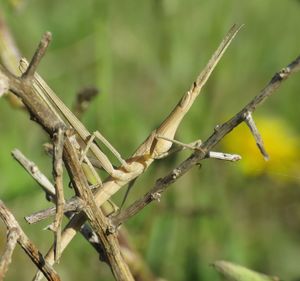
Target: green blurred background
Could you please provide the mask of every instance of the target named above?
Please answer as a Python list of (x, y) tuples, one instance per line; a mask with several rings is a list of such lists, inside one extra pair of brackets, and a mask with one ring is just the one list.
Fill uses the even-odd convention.
[[(30, 59), (44, 31), (53, 32), (53, 41), (39, 69), (40, 74), (68, 105), (72, 105), (77, 91), (88, 86), (98, 87), (101, 92), (84, 117), (85, 124), (92, 130), (100, 130), (125, 157), (129, 157), (150, 131), (158, 125), (192, 83), (232, 24), (241, 23), (246, 24), (232, 44), (179, 129), (176, 139), (187, 143), (199, 138), (206, 139), (217, 125), (229, 118), (264, 87), (273, 74), (300, 54), (300, 2), (295, 0), (226, 0), (184, 0), (104, 1), (100, 0), (70, 1), (23, 0), (15, 1), (1, 0), (0, 9), (23, 55)], [(204, 160), (201, 169), (195, 168), (187, 175), (178, 181), (165, 193), (160, 203), (154, 203), (137, 216), (126, 223), (132, 241), (156, 275), (169, 280), (220, 280), (210, 264), (214, 260), (225, 259), (268, 274), (280, 276), (283, 280), (296, 280), (300, 278), (300, 205), (299, 106), (300, 76), (296, 74), (289, 80), (255, 113), (271, 159), (267, 164), (263, 163), (248, 132), (242, 128), (234, 130), (217, 149), (242, 155), (243, 159), (238, 163), (230, 163), (213, 160)], [(22, 219), (25, 215), (50, 205), (36, 184), (10, 156), (12, 148), (18, 148), (51, 177), (51, 161), (43, 152), (42, 145), (48, 138), (37, 125), (29, 120), (28, 114), (10, 106), (5, 99), (0, 100), (0, 197), (14, 213), (31, 239), (46, 253), (53, 239), (51, 232), (42, 230), (51, 220), (30, 226)], [(64, 281), (75, 280), (113, 280), (107, 266), (99, 261), (97, 255), (79, 235), (64, 254), (57, 268)], [(143, 195), (154, 183), (156, 179), (164, 175), (189, 155), (188, 151), (154, 164), (137, 182), (126, 204)], [(25, 254), (18, 248), (14, 254), (12, 264), (6, 280), (31, 280), (35, 269)], [(1, 223), (1, 250), (5, 242), (5, 226)], [(119, 203), (123, 197), (119, 195), (114, 199)]]

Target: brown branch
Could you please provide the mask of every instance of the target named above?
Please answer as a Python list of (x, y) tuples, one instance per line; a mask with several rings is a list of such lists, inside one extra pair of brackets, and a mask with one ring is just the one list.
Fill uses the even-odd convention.
[[(56, 195), (55, 187), (53, 185), (45, 175), (41, 172), (36, 164), (28, 159), (22, 152), (15, 148), (11, 153), (12, 155), (22, 166), (35, 180), (42, 188), (45, 192), (47, 199), (53, 202), (55, 201)], [(36, 212), (29, 216), (26, 216), (25, 219), (30, 224), (36, 223), (51, 216), (55, 215), (56, 211), (56, 207), (51, 207), (44, 210)], [(63, 209), (64, 213), (71, 212), (78, 212), (83, 209), (84, 203), (81, 199), (77, 197), (72, 197), (74, 198), (69, 199), (65, 205), (64, 203)], [(67, 217), (71, 217), (67, 215)]]
[(24, 74), (20, 77), (17, 77), (6, 69), (3, 65), (0, 65), (0, 80), (9, 80), (9, 90), (19, 97), (25, 105), (31, 115), (31, 118), (44, 128), (44, 130), (52, 137), (58, 128), (62, 128), (66, 127), (66, 125), (53, 108), (49, 107), (49, 103), (37, 94), (32, 82), (33, 75), (41, 59), (45, 53), (48, 45), (51, 39), (50, 33), (46, 33), (43, 37), (40, 44)]
[(59, 275), (56, 272), (43, 257), (41, 253), (40, 253), (35, 245), (29, 239), (23, 231), (18, 223), (12, 214), (0, 199), (0, 216), (9, 231), (12, 229), (17, 229), (19, 235), (18, 242), (23, 249), (33, 262), (41, 271), (44, 275), (49, 281), (59, 281), (60, 279)]
[[(25, 157), (19, 150), (15, 149), (12, 153), (13, 156), (25, 169), (41, 186), (45, 192), (47, 197), (53, 202), (55, 198), (55, 188), (45, 175), (41, 172), (36, 164)], [(85, 224), (80, 228), (80, 232), (99, 254), (100, 257), (103, 261), (105, 254), (102, 245), (98, 237), (94, 231), (92, 231), (90, 227), (86, 224)], [(66, 211), (73, 211), (77, 212), (83, 209), (85, 203), (80, 198), (76, 197), (69, 200), (69, 204), (65, 204), (64, 207), (65, 214), (69, 219), (74, 213)], [(46, 210), (44, 214), (43, 213), (37, 214), (40, 215), (48, 216), (47, 212), (52, 213), (50, 214), (54, 216), (56, 208), (54, 207)], [(32, 223), (35, 223), (34, 219), (39, 219), (32, 214)], [(123, 237), (122, 243), (127, 240)], [(135, 267), (133, 267), (134, 272)]]
[[(48, 43), (45, 44), (40, 44), (38, 49), (31, 63), (32, 69), (27, 71), (27, 75), (23, 75), (22, 77), (16, 77), (7, 70), (7, 69), (0, 65), (1, 80), (5, 79), (9, 79), (9, 87), (12, 92), (22, 99), (28, 110), (31, 115), (32, 119), (41, 125), (49, 134), (51, 137), (56, 132), (58, 128), (65, 128), (65, 124), (62, 119), (43, 97), (37, 94), (37, 86), (32, 84), (31, 77), (34, 73), (36, 68), (45, 52)], [(76, 215), (75, 218), (72, 223), (81, 221), (75, 229), (75, 232), (83, 228), (81, 226), (85, 220), (85, 216), (80, 221), (80, 215), (77, 219)], [(72, 171), (70, 172), (70, 177), (73, 178)], [(47, 40), (50, 41), (49, 35)], [(116, 270), (119, 271), (118, 267)]]
[(55, 199), (56, 209), (56, 213), (55, 218), (53, 224), (51, 224), (50, 228), (55, 234), (55, 252), (54, 250), (55, 257), (55, 261), (58, 262), (61, 254), (61, 227), (63, 219), (64, 213), (64, 207), (65, 203), (63, 187), (63, 163), (62, 159), (63, 151), (64, 139), (64, 135), (65, 131), (59, 128), (56, 134), (54, 134), (53, 147), (53, 173), (55, 181), (55, 185), (56, 195)]
[(54, 200), (55, 196), (55, 188), (53, 185), (45, 175), (41, 172), (36, 164), (28, 159), (25, 155), (21, 154), (23, 153), (17, 149), (14, 149), (11, 153), (15, 160), (17, 160), (21, 165), (42, 188), (44, 191), (48, 199), (53, 200)]
[[(50, 201), (54, 202), (55, 198), (55, 188), (45, 175), (41, 172), (36, 164), (28, 159), (18, 150), (16, 149), (11, 152), (13, 156), (24, 168), (39, 184), (42, 187)], [(100, 255), (103, 254), (102, 246), (96, 242), (95, 236), (96, 236), (87, 224), (85, 224), (79, 229), (82, 234), (99, 253)], [(76, 197), (69, 200), (76, 202), (76, 205), (73, 209), (72, 204), (67, 204), (63, 207), (68, 211), (78, 211), (82, 209), (84, 202), (80, 198)], [(54, 206), (53, 210), (48, 208), (52, 215), (55, 215), (56, 209)], [(71, 212), (66, 212), (65, 215), (70, 219), (73, 214)], [(70, 207), (70, 210), (67, 208)]]
[(134, 280), (131, 273), (121, 254), (119, 244), (115, 235), (107, 235), (107, 220), (100, 208), (98, 208), (96, 204), (92, 193), (89, 187), (83, 172), (80, 166), (79, 160), (76, 152), (68, 138), (67, 137), (65, 146), (66, 154), (66, 161), (67, 169), (71, 171), (73, 178), (71, 179), (76, 193), (86, 204), (84, 211), (89, 220), (92, 227), (97, 234), (100, 239), (105, 250), (106, 256), (116, 280)]
[[(75, 216), (64, 229), (68, 231), (63, 232), (64, 237), (67, 235), (72, 235), (78, 231), (83, 223), (88, 218), (93, 229), (99, 238), (104, 249), (105, 257), (104, 257), (110, 266), (113, 274), (117, 280), (127, 281), (134, 280), (130, 271), (120, 251), (120, 247), (115, 234), (107, 234), (107, 219), (102, 212), (100, 208), (98, 208), (94, 200), (94, 197), (82, 170), (76, 151), (71, 142), (68, 136), (65, 141), (64, 152), (64, 161), (76, 194), (79, 197), (85, 202), (85, 206), (84, 211)], [(53, 252), (51, 248), (46, 257), (47, 260), (52, 260)], [(40, 272), (38, 272), (33, 280), (40, 280), (41, 276)], [(68, 244), (62, 243), (61, 248), (62, 252)], [(69, 225), (74, 223), (74, 228)]]
[[(25, 157), (19, 150), (16, 149), (11, 152), (13, 156), (24, 168), (39, 184), (42, 187), (50, 201), (54, 202), (55, 198), (55, 188), (45, 175), (41, 172), (36, 164)], [(88, 240), (97, 251), (102, 255), (103, 251), (99, 249), (101, 245), (96, 245), (95, 240), (91, 237), (95, 236), (89, 226), (85, 224), (81, 227), (80, 231), (84, 237)], [(74, 204), (76, 201), (76, 206), (72, 208), (72, 204), (66, 204), (64, 207), (65, 213), (68, 218), (71, 218), (72, 213), (66, 211), (78, 211), (82, 209), (84, 202), (80, 198), (76, 197), (69, 200), (70, 201), (74, 200)], [(57, 210), (54, 206), (53, 211), (50, 208), (49, 210), (53, 216)], [(70, 207), (70, 210), (67, 208)]]
[[(34, 224), (46, 219), (56, 214), (56, 207), (55, 206), (33, 213), (25, 217), (26, 222), (30, 224)], [(77, 197), (74, 197), (70, 199), (63, 205), (63, 213), (67, 213), (72, 212), (73, 214), (79, 212), (83, 210), (85, 204), (84, 203), (81, 199)]]
[[(143, 260), (131, 244), (127, 241), (128, 239), (127, 235), (123, 231), (125, 230), (123, 227), (122, 232), (118, 232), (118, 238), (122, 251), (124, 251), (124, 257), (126, 261), (129, 265), (132, 272), (135, 278), (140, 278), (137, 280), (156, 280), (153, 274), (149, 269)], [(54, 201), (55, 195), (55, 190), (53, 186), (50, 182), (40, 171), (37, 165), (29, 160), (18, 150), (14, 150), (12, 153), (13, 155), (31, 175), (33, 174), (36, 179), (46, 192), (48, 198)], [(102, 245), (99, 240), (98, 236), (91, 230), (89, 226), (85, 224), (81, 227), (80, 231), (81, 233), (95, 249), (99, 254), (100, 257), (103, 261), (105, 254)], [(70, 218), (71, 213), (66, 211), (75, 211), (77, 212), (83, 209), (84, 204), (82, 199), (76, 197), (69, 199), (69, 203), (64, 204), (64, 210), (66, 216)], [(55, 215), (55, 206), (46, 210), (44, 214), (41, 211), (39, 215), (43, 215), (46, 216), (40, 219), (43, 219), (51, 215)], [(33, 215), (25, 218), (31, 222), (29, 223), (34, 223), (40, 220), (36, 217)]]
[[(125, 229), (123, 228), (121, 232), (118, 233), (118, 238), (122, 251), (124, 250), (124, 257), (126, 261), (129, 265), (131, 270), (136, 278), (138, 275), (139, 280), (155, 280), (153, 275), (145, 263), (134, 248), (128, 241), (127, 233), (124, 233)], [(50, 198), (52, 202), (54, 202), (55, 196), (55, 188), (45, 175), (41, 172), (36, 164), (25, 157), (19, 150), (16, 149), (12, 151), (12, 155), (39, 184), (45, 192), (48, 198)], [(98, 253), (101, 259), (103, 260), (105, 255), (102, 245), (99, 240), (98, 236), (91, 229), (87, 224), (84, 224), (80, 230), (81, 233), (85, 238), (94, 248)], [(66, 215), (69, 219), (72, 215), (71, 211), (79, 212), (84, 206), (84, 201), (77, 197), (73, 197), (64, 206), (64, 211)], [(38, 213), (32, 215), (25, 218), (30, 223), (34, 223), (45, 218), (55, 214), (57, 208), (53, 207)], [(40, 214), (41, 218), (38, 217)]]
[(33, 56), (31, 61), (26, 71), (23, 73), (22, 78), (28, 79), (32, 79), (37, 68), (47, 49), (51, 40), (52, 40), (52, 35), (50, 32), (46, 32), (43, 36), (36, 51)]
[(212, 134), (201, 146), (201, 150), (196, 151), (167, 175), (161, 179), (157, 180), (156, 184), (152, 187), (150, 191), (145, 194), (144, 197), (137, 200), (130, 206), (128, 208), (112, 219), (113, 226), (118, 226), (136, 214), (153, 201), (160, 199), (161, 194), (173, 183), (187, 172), (198, 163), (205, 158), (207, 154), (223, 137), (245, 120), (249, 113), (253, 112), (260, 105), (278, 89), (281, 84), (293, 74), (300, 70), (300, 55), (291, 63), (273, 76), (271, 80), (265, 88), (255, 97), (239, 112), (226, 122), (219, 126), (217, 126)]
[(0, 281), (2, 281), (3, 280), (8, 269), (10, 262), (11, 264), (12, 255), (17, 243), (19, 236), (18, 229), (14, 228), (10, 228), (12, 229), (9, 229), (7, 237), (7, 242), (5, 251), (0, 261)]

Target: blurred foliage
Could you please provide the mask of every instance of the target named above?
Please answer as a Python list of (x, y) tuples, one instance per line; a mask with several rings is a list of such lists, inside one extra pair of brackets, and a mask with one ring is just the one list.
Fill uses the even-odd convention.
[[(40, 73), (66, 103), (71, 106), (79, 89), (89, 86), (99, 87), (101, 93), (84, 117), (84, 121), (91, 130), (100, 130), (127, 158), (147, 135), (167, 114), (190, 85), (205, 64), (225, 33), (234, 22), (245, 23), (244, 27), (232, 44), (180, 128), (176, 138), (187, 143), (199, 138), (206, 139), (216, 126), (234, 114), (263, 88), (275, 72), (300, 54), (300, 3), (294, 0), (254, 0), (250, 1), (230, 0), (225, 1), (213, 0), (155, 0), (133, 1), (76, 0), (70, 1), (22, 0), (17, 1), (1, 0), (0, 8), (23, 56), (31, 57), (43, 33), (48, 30), (53, 33), (53, 41), (39, 69)], [(243, 158), (240, 163), (228, 163), (210, 160), (203, 161), (201, 169), (195, 169), (171, 187), (163, 197), (160, 204), (155, 203), (127, 223), (133, 242), (157, 275), (169, 280), (217, 280), (218, 276), (209, 265), (214, 260), (229, 260), (267, 274), (279, 276), (285, 280), (299, 279), (300, 242), (299, 235), (300, 228), (299, 156), (298, 152), (300, 125), (298, 96), (300, 84), (299, 75), (295, 75), (282, 86), (277, 94), (269, 99), (258, 111), (260, 116), (257, 121), (271, 158), (270, 163), (262, 163), (253, 141), (248, 133), (242, 127), (234, 130), (218, 148), (242, 154)], [(49, 205), (34, 182), (10, 156), (10, 151), (17, 146), (47, 174), (51, 177), (51, 160), (43, 154), (42, 145), (48, 138), (37, 125), (29, 120), (27, 113), (13, 108), (2, 98), (0, 105), (0, 195), (21, 223), (23, 216)], [(65, 253), (57, 267), (64, 280), (112, 280), (109, 269), (99, 261), (93, 250), (78, 236)], [(137, 182), (129, 198), (129, 202), (142, 195), (152, 184), (189, 154), (185, 152), (153, 165)], [(17, 250), (6, 280), (30, 280), (35, 268), (21, 250)], [(22, 223), (23, 228), (45, 253), (52, 241), (52, 234), (41, 230), (51, 221), (32, 226)], [(4, 242), (5, 230), (1, 223), (1, 246)], [(114, 199), (121, 202), (121, 194)], [(12, 3), (17, 3), (17, 10)]]
[(217, 261), (212, 264), (212, 265), (224, 278), (224, 280), (233, 281), (279, 281), (279, 277), (268, 276), (251, 270), (242, 266), (225, 261)]

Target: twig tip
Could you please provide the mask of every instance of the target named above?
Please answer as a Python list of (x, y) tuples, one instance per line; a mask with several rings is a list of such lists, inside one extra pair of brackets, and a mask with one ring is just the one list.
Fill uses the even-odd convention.
[(43, 36), (44, 40), (48, 41), (49, 43), (52, 39), (52, 33), (50, 31), (46, 31)]

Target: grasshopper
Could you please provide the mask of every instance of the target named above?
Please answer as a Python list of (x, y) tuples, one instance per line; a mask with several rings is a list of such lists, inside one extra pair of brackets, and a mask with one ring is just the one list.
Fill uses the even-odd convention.
[[(104, 137), (99, 131), (97, 131), (91, 134), (86, 128), (79, 120), (71, 111), (61, 100), (39, 75), (36, 72), (34, 76), (34, 81), (36, 85), (35, 89), (38, 95), (40, 95), (47, 103), (51, 108), (56, 108), (60, 114), (71, 126), (86, 145), (86, 147), (83, 152), (82, 159), (83, 159), (86, 152), (90, 149), (105, 171), (114, 178), (118, 178), (126, 180), (124, 173), (121, 173), (117, 170), (113, 168), (113, 166), (107, 157), (93, 141), (97, 137), (116, 157), (127, 172), (132, 172), (133, 170), (121, 156), (117, 151)], [(20, 62), (20, 70), (24, 73), (29, 65), (26, 59), (22, 58)]]
[[(177, 129), (183, 118), (189, 110), (198, 95), (229, 45), (241, 27), (234, 25), (227, 34), (205, 67), (191, 87), (183, 96), (173, 110), (160, 125), (158, 128), (151, 132), (147, 139), (143, 142), (132, 156), (128, 160), (123, 160), (119, 153), (108, 142), (99, 132), (94, 135), (100, 139), (113, 153), (117, 157), (121, 164), (121, 166), (115, 169), (112, 165), (107, 157), (94, 142), (94, 137), (54, 93), (36, 72), (34, 76), (34, 90), (52, 107), (58, 110), (59, 115), (66, 119), (67, 121), (85, 144), (84, 153), (90, 149), (101, 165), (106, 170), (110, 176), (104, 182), (102, 187), (96, 190), (94, 194), (94, 199), (99, 207), (104, 203), (123, 186), (132, 181), (145, 171), (155, 159), (158, 159), (170, 149)], [(85, 216), (82, 214), (76, 214), (69, 222), (62, 233), (61, 240), (61, 252), (65, 249), (85, 221)], [(52, 247), (47, 254), (46, 259), (50, 264), (54, 264), (54, 252)], [(27, 65), (26, 60), (21, 60), (21, 70), (25, 72)], [(36, 276), (35, 280), (40, 280), (42, 276), (39, 271)]]

